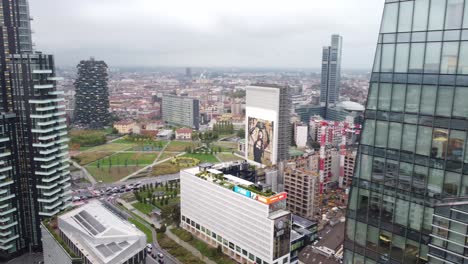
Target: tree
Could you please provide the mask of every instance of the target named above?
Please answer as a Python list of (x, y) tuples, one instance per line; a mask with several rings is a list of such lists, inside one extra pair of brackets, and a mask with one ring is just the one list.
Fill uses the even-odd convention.
[(222, 246), (220, 245), (219, 244), (216, 250), (218, 254), (222, 254), (223, 253), (222, 250)]
[(167, 181), (165, 184), (165, 190), (168, 191), (169, 189)]
[(175, 205), (163, 207), (161, 211), (161, 218), (163, 223), (167, 225), (169, 225), (176, 224), (178, 227), (180, 223), (180, 205), (176, 204)]

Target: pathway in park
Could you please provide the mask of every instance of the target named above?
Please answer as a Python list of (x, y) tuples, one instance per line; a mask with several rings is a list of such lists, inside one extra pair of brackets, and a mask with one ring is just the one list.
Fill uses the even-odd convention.
[(89, 174), (89, 172), (83, 167), (77, 163), (75, 161), (71, 160), (73, 165), (77, 168), (81, 170), (83, 175), (86, 177), (86, 178), (93, 186), (97, 184), (97, 182), (93, 176)]

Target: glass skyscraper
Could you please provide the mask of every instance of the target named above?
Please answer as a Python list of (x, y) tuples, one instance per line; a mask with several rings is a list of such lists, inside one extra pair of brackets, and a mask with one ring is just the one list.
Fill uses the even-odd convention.
[(321, 85), (321, 90), (320, 99), (321, 105), (327, 107), (333, 105), (337, 103), (339, 99), (339, 93), (341, 77), (341, 66), (342, 44), (342, 36), (334, 34), (331, 38), (331, 46), (327, 46), (323, 47), (322, 60)]
[(468, 189), (468, 0), (416, 0), (408, 1), (386, 0), (371, 80), (357, 167), (350, 196), (345, 237), (345, 263), (468, 263), (467, 227), (468, 217), (466, 202)]

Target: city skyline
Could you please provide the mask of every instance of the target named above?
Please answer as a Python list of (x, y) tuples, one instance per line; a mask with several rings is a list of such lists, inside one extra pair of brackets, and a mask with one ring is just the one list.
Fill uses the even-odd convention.
[[(279, 3), (260, 1), (254, 3), (240, 2), (233, 6), (223, 6), (208, 0), (198, 3), (179, 1), (168, 3), (143, 0), (133, 1), (131, 5), (124, 1), (81, 1), (73, 4), (75, 8), (70, 8), (69, 4), (55, 0), (48, 0), (39, 2), (31, 1), (32, 12), (37, 20), (33, 21), (32, 28), (36, 32), (35, 39), (36, 46), (42, 50), (55, 52), (58, 66), (76, 65), (81, 58), (98, 55), (112, 66), (128, 66), (151, 67), (155, 66), (230, 67), (315, 68), (319, 68), (322, 47), (328, 45), (330, 34), (340, 34), (347, 40), (343, 50), (343, 69), (370, 69), (377, 39), (373, 33), (378, 30), (383, 2), (366, 0), (366, 4), (360, 2), (335, 0), (324, 3), (313, 3), (297, 0), (285, 7)], [(59, 11), (50, 16), (48, 6), (52, 6)], [(369, 16), (361, 16), (360, 12), (368, 10)]]

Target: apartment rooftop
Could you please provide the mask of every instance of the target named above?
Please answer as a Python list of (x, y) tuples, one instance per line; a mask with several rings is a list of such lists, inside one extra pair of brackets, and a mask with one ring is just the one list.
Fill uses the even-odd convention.
[(233, 191), (243, 196), (247, 196), (265, 204), (271, 204), (286, 199), (287, 194), (284, 192), (280, 193), (276, 193), (271, 190), (268, 185), (257, 184), (229, 174), (225, 174), (216, 168), (217, 165), (220, 169), (228, 164), (221, 163), (223, 164), (214, 165), (209, 163), (203, 163), (196, 167), (184, 170), (186, 172), (194, 176), (205, 180), (213, 184), (216, 184), (225, 188)]
[(83, 206), (68, 212), (58, 217), (58, 228), (80, 251), (89, 260), (93, 263), (100, 264), (120, 263), (133, 256), (145, 248), (146, 242), (146, 237), (143, 233), (128, 222), (114, 214), (103, 206), (100, 201), (95, 200)]

